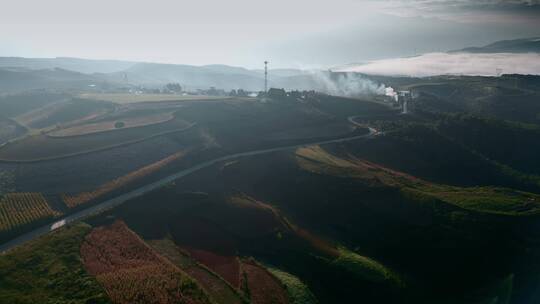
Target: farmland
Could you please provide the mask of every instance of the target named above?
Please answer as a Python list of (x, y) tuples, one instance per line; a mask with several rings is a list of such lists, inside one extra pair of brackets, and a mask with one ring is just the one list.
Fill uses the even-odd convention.
[(318, 147), (297, 149), (298, 162), (303, 168), (312, 172), (323, 173), (339, 176), (348, 176), (381, 182), (386, 185), (400, 187), (405, 195), (422, 197), (421, 196), (431, 197), (457, 206), (475, 211), (505, 215), (531, 215), (540, 214), (540, 196), (535, 194), (506, 188), (488, 187), (475, 187), (471, 188), (459, 187), (430, 183), (406, 174), (366, 161), (355, 159), (343, 159), (330, 154)]
[[(356, 99), (316, 95), (306, 99), (285, 98), (263, 102), (248, 99), (228, 98), (221, 100), (127, 100), (115, 95), (103, 102), (115, 110), (94, 116), (98, 111), (63, 124), (55, 130), (31, 130), (27, 136), (0, 148), (0, 184), (3, 200), (0, 204), (1, 223), (6, 216), (29, 224), (9, 229), (23, 232), (35, 223), (48, 223), (60, 213), (67, 216), (194, 166), (231, 154), (365, 134), (362, 127), (350, 122), (349, 118), (384, 132), (353, 141), (307, 146), (255, 155), (248, 153), (210, 165), (85, 220), (93, 227), (77, 224), (47, 236), (57, 236), (78, 228), (65, 253), (58, 240), (43, 238), (58, 248), (51, 248), (39, 239), (27, 243), (43, 245), (46, 253), (22, 254), (28, 264), (39, 264), (44, 277), (65, 287), (72, 274), (61, 265), (67, 265), (84, 278), (89, 287), (83, 298), (120, 303), (188, 301), (219, 304), (270, 303), (312, 304), (355, 303), (500, 303), (499, 299), (517, 298), (508, 303), (535, 303), (539, 262), (540, 182), (536, 158), (538, 127), (451, 114), (417, 112), (401, 116), (379, 104)], [(44, 278), (25, 274), (29, 281), (38, 282), (35, 293), (51, 295), (42, 289)], [(52, 265), (45, 258), (66, 256), (72, 260)], [(0, 275), (0, 295), (13, 286)], [(522, 152), (512, 146), (524, 141), (531, 150)], [(56, 105), (67, 101), (52, 101), (42, 106), (56, 111)], [(14, 207), (35, 210), (22, 217)], [(20, 261), (13, 260), (19, 268), (28, 267)], [(20, 110), (27, 117), (37, 114)], [(487, 137), (497, 133), (497, 141)]]
[(275, 268), (267, 268), (285, 287), (289, 295), (290, 303), (293, 304), (316, 304), (318, 301), (306, 285), (298, 278), (288, 273)]
[(285, 304), (289, 303), (289, 298), (281, 283), (268, 271), (253, 261), (244, 261), (241, 266), (243, 274), (243, 278), (245, 281), (243, 284), (246, 288), (250, 299), (253, 304)]
[(127, 144), (139, 142), (151, 138), (174, 132), (179, 132), (187, 130), (194, 125), (182, 120), (176, 118), (165, 123), (138, 128), (131, 128), (118, 130), (114, 132), (101, 132), (78, 137), (51, 137), (41, 134), (28, 137), (0, 148), (0, 159), (7, 161), (35, 161), (59, 158), (89, 153), (121, 146)]
[(140, 94), (118, 93), (85, 93), (78, 96), (81, 98), (95, 100), (107, 101), (120, 104), (125, 104), (145, 102), (152, 102), (175, 101), (193, 101), (216, 100), (220, 100), (227, 99), (227, 97), (214, 96), (194, 95), (186, 95), (164, 94)]
[(3, 196), (0, 201), (0, 234), (6, 233), (32, 223), (35, 221), (41, 221), (53, 218), (59, 216), (59, 212), (52, 209), (42, 194), (38, 193), (10, 193)]
[(105, 291), (100, 285), (95, 278), (87, 273), (82, 263), (79, 248), (87, 233), (92, 229), (89, 225), (82, 223), (57, 231), (13, 250), (4, 255), (0, 255), (0, 302), (5, 303), (42, 303), (46, 301), (65, 304), (69, 303), (78, 304), (97, 303), (102, 304), (111, 303)]
[(186, 250), (192, 258), (205, 266), (210, 269), (217, 274), (235, 288), (239, 288), (240, 280), (240, 264), (238, 258), (235, 256), (223, 256), (207, 251), (198, 249), (194, 249), (186, 248)]
[(168, 165), (184, 156), (186, 152), (178, 152), (158, 161), (141, 168), (115, 179), (100, 186), (96, 190), (89, 192), (84, 192), (73, 195), (62, 194), (62, 199), (69, 208), (74, 208), (94, 200), (102, 196), (129, 184), (129, 183), (153, 173)]
[(57, 103), (49, 104), (43, 107), (26, 113), (16, 117), (17, 121), (26, 126), (33, 129), (41, 129), (66, 125), (80, 121), (89, 120), (112, 111), (114, 110), (114, 106), (111, 103), (88, 100), (76, 99), (71, 98)]
[(111, 121), (106, 121), (95, 123), (90, 123), (66, 128), (48, 133), (49, 136), (58, 137), (77, 136), (122, 129), (147, 126), (166, 122), (174, 118), (173, 114), (169, 112), (165, 113), (160, 113), (151, 115), (130, 117), (121, 120)]
[(26, 132), (26, 129), (14, 121), (10, 119), (4, 118), (0, 118), (0, 145), (10, 140), (18, 137), (22, 135)]
[(187, 252), (182, 250), (171, 240), (167, 239), (161, 240), (153, 240), (149, 241), (152, 247), (162, 255), (167, 258), (178, 267), (180, 268), (197, 281), (206, 291), (213, 300), (220, 304), (242, 304), (247, 302), (241, 294), (221, 277), (192, 258)]
[(96, 228), (87, 235), (80, 249), (83, 262), (89, 273), (95, 276), (98, 282), (103, 285), (112, 301), (119, 304), (138, 303), (168, 303), (182, 301), (193, 303), (209, 303), (208, 297), (193, 280), (167, 260), (157, 254), (121, 222), (116, 222), (109, 226)]

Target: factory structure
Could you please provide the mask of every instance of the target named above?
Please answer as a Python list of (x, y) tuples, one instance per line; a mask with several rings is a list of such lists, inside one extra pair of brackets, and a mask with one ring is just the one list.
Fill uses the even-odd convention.
[(412, 106), (413, 96), (411, 92), (412, 91), (398, 91), (397, 94), (397, 102), (399, 106), (400, 106), (402, 110), (402, 114), (406, 114), (409, 113), (410, 109), (413, 105)]
[(387, 92), (386, 92), (384, 100), (395, 108), (400, 109), (402, 114), (406, 114), (410, 112), (414, 107), (413, 98), (413, 92), (408, 90), (394, 91), (392, 87), (387, 87)]

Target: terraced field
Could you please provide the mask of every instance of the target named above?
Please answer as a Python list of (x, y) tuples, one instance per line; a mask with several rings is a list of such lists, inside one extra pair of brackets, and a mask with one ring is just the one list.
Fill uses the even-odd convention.
[(167, 260), (159, 255), (149, 247), (135, 234), (131, 231), (121, 222), (116, 222), (109, 226), (96, 228), (86, 236), (85, 240), (81, 246), (81, 256), (86, 269), (90, 274), (95, 276), (98, 282), (103, 285), (111, 299), (115, 303), (123, 304), (140, 303), (174, 303), (178, 302), (195, 303), (210, 303), (206, 293), (190, 278), (182, 271)]
[(47, 135), (54, 137), (63, 137), (87, 135), (96, 133), (130, 128), (147, 126), (166, 122), (174, 118), (173, 113), (169, 112), (161, 113), (140, 116), (134, 116), (116, 120), (108, 120), (96, 123), (92, 123), (74, 126), (62, 129), (48, 133)]
[(61, 215), (61, 213), (52, 209), (45, 198), (41, 193), (10, 193), (3, 196), (0, 201), (0, 234), (5, 233), (40, 220), (47, 220)]
[(105, 94), (99, 93), (87, 93), (79, 95), (80, 99), (81, 98), (96, 100), (108, 101), (120, 104), (126, 104), (144, 102), (151, 102), (174, 101), (187, 101), (210, 100), (218, 100), (227, 99), (227, 97), (215, 96), (193, 95), (185, 95), (163, 94), (140, 94), (118, 93), (109, 93)]
[(142, 141), (159, 136), (188, 130), (194, 125), (181, 119), (174, 119), (163, 123), (137, 128), (133, 128), (121, 129), (114, 132), (102, 132), (90, 134), (85, 136), (65, 137), (52, 137), (42, 134), (27, 137), (24, 139), (7, 145), (0, 148), (0, 159), (4, 161), (19, 162), (25, 162), (55, 159), (99, 151), (113, 148)]
[(180, 268), (201, 284), (201, 285), (215, 302), (221, 304), (243, 304), (247, 302), (239, 292), (218, 275), (206, 267), (202, 265), (190, 257), (188, 253), (182, 250), (171, 240), (167, 239), (161, 240), (153, 240), (148, 242), (153, 248)]
[(7, 303), (65, 303), (81, 304), (94, 303), (111, 303), (105, 291), (95, 278), (87, 273), (82, 262), (80, 254), (80, 246), (88, 232), (92, 229), (88, 224), (78, 223), (42, 237), (0, 256), (0, 302)]
[(311, 172), (371, 180), (375, 183), (398, 188), (404, 195), (422, 200), (434, 199), (469, 210), (493, 214), (508, 215), (540, 215), (540, 195), (532, 193), (506, 188), (485, 186), (486, 187), (458, 187), (428, 182), (401, 172), (393, 170), (371, 162), (354, 158), (344, 159), (331, 154), (319, 147), (309, 147), (296, 150), (297, 161), (302, 168)]
[(127, 185), (132, 182), (156, 172), (173, 162), (183, 157), (186, 153), (186, 151), (182, 151), (171, 155), (158, 161), (138, 169), (125, 175), (108, 182), (100, 186), (96, 190), (89, 192), (83, 192), (71, 195), (67, 194), (61, 194), (62, 199), (69, 208), (74, 208), (92, 201), (99, 198), (120, 188)]
[(243, 274), (243, 279), (246, 281), (241, 284), (246, 287), (251, 303), (256, 304), (285, 304), (289, 303), (289, 297), (282, 284), (268, 271), (254, 262), (246, 260), (242, 262), (241, 267)]

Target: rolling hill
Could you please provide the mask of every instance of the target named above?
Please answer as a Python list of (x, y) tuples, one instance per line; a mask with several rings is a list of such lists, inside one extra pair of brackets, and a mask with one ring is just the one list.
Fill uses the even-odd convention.
[(452, 51), (450, 52), (483, 53), (536, 53), (540, 52), (540, 37), (536, 37), (532, 38), (528, 38), (509, 40), (504, 40), (495, 42), (491, 44), (479, 47), (470, 47)]

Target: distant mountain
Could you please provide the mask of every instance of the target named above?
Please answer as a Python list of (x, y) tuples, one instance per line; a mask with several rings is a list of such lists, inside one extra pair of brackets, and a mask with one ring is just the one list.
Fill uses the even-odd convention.
[[(235, 67), (224, 65), (212, 65), (200, 66), (169, 64), (145, 63), (138, 63), (133, 66), (123, 71), (105, 75), (112, 81), (120, 81), (126, 75), (128, 79), (129, 83), (148, 86), (159, 86), (169, 82), (178, 82), (188, 89), (192, 89), (214, 87), (227, 90), (240, 88), (253, 91), (258, 91), (263, 89), (264, 81), (264, 70), (251, 70), (239, 67)], [(309, 73), (300, 70), (288, 69), (278, 69), (274, 70), (269, 70), (269, 85), (291, 89), (314, 89)]]
[(135, 62), (112, 60), (97, 60), (74, 58), (61, 57), (53, 58), (33, 58), (11, 57), (0, 57), (0, 68), (24, 68), (33, 70), (52, 69), (58, 68), (87, 74), (98, 73), (109, 73), (121, 71), (127, 69), (135, 64)]
[[(121, 61), (113, 60), (94, 60), (74, 58), (38, 58), (0, 57), (0, 87), (1, 91), (10, 91), (41, 88), (79, 88), (97, 83), (141, 85), (148, 87), (161, 87), (167, 83), (176, 82), (189, 89), (205, 89), (212, 87), (228, 90), (241, 88), (246, 90), (257, 91), (262, 90), (264, 85), (264, 70), (252, 70), (244, 68), (218, 64), (201, 66)], [(318, 89), (317, 83), (310, 72), (294, 69), (270, 69), (269, 74), (269, 86), (291, 89)]]
[(0, 92), (9, 92), (39, 89), (84, 89), (94, 84), (103, 82), (103, 79), (97, 75), (92, 75), (61, 69), (49, 69), (35, 70), (23, 68), (0, 68)]
[(475, 53), (536, 53), (540, 53), (540, 37), (536, 37), (534, 38), (530, 38), (510, 40), (506, 40), (500, 41), (481, 47), (470, 47), (459, 50), (450, 51), (452, 53), (460, 52)]
[(133, 66), (121, 72), (111, 73), (105, 76), (111, 81), (120, 80), (126, 75), (130, 84), (134, 84), (148, 86), (161, 86), (166, 83), (172, 82), (176, 82), (190, 89), (214, 87), (228, 90), (242, 88), (250, 90), (258, 90), (262, 89), (264, 80), (260, 75), (247, 69), (222, 65), (200, 66), (169, 64), (145, 63), (138, 63)]

